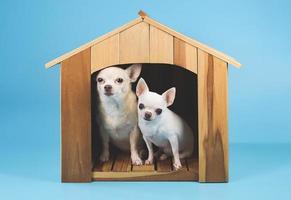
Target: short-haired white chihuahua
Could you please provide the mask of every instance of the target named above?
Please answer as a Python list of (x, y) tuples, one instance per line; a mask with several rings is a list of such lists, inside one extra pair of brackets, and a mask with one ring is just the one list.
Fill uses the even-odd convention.
[(99, 72), (96, 78), (98, 94), (100, 102), (99, 101), (98, 108), (99, 112), (98, 119), (102, 143), (102, 149), (99, 161), (104, 162), (108, 161), (110, 156), (109, 147), (109, 142), (113, 144), (120, 149), (126, 151), (130, 151), (132, 163), (135, 165), (141, 165), (142, 161), (138, 153), (139, 144), (142, 142), (141, 134), (137, 123), (138, 119), (137, 114), (137, 99), (135, 94), (131, 88), (131, 83), (136, 81), (141, 72), (141, 64), (134, 64), (125, 69), (117, 67), (112, 67), (106, 68)]
[(161, 160), (165, 159), (169, 156), (173, 156), (173, 166), (175, 170), (182, 168), (180, 160), (181, 159), (192, 156), (193, 150), (193, 133), (191, 129), (184, 120), (168, 108), (174, 102), (176, 90), (174, 87), (169, 89), (161, 95), (150, 91), (146, 83), (143, 78), (140, 78), (137, 85), (136, 89), (136, 93), (138, 97), (138, 123), (149, 152), (148, 157), (144, 164), (152, 164), (154, 155), (153, 152), (153, 148), (152, 144), (155, 144), (163, 153), (160, 157)]

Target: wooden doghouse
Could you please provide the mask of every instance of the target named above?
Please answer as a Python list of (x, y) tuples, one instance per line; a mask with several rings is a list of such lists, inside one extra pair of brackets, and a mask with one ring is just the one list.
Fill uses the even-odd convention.
[[(61, 64), (61, 142), (62, 164), (62, 182), (89, 182), (93, 180), (190, 180), (202, 182), (228, 182), (228, 140), (227, 79), (228, 63), (239, 68), (241, 63), (228, 56), (197, 41), (183, 35), (161, 24), (147, 16), (144, 12), (140, 11), (138, 18), (121, 27), (51, 61), (46, 64), (47, 69), (57, 64)], [(140, 166), (132, 166), (129, 155), (123, 154), (118, 154), (108, 162), (101, 164), (97, 162), (98, 148), (98, 138), (98, 130), (94, 128), (96, 123), (93, 119), (93, 101), (94, 85), (93, 74), (99, 70), (112, 65), (125, 65), (132, 63), (143, 63), (146, 67), (151, 64), (161, 64), (180, 68), (190, 74), (190, 78), (194, 77), (193, 82), (197, 91), (193, 93), (193, 103), (197, 108), (195, 121), (197, 128), (197, 150), (192, 159), (183, 160), (183, 170), (173, 171), (171, 165), (171, 160), (161, 161), (156, 161), (154, 165)], [(178, 77), (175, 71), (172, 75)]]

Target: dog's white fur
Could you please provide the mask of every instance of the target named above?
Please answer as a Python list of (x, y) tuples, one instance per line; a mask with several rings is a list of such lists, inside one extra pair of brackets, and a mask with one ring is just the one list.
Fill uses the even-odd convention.
[[(126, 151), (130, 150), (132, 162), (135, 165), (141, 165), (142, 161), (138, 154), (138, 146), (142, 140), (140, 131), (137, 125), (137, 98), (131, 88), (131, 83), (136, 81), (141, 71), (141, 64), (133, 64), (125, 70), (117, 67), (110, 67), (100, 71), (96, 78), (97, 82), (97, 87), (99, 99), (100, 101), (98, 105), (99, 115), (98, 119), (100, 128), (100, 132), (102, 140), (102, 149), (99, 161), (104, 162), (108, 161), (110, 156), (109, 147), (109, 142), (112, 143), (120, 149)], [(110, 92), (106, 91), (105, 86), (109, 86), (113, 87)], [(122, 83), (118, 82), (118, 79), (123, 79)]]
[[(153, 150), (152, 143), (159, 147), (163, 152), (159, 159), (165, 159), (169, 156), (173, 156), (174, 160), (173, 165), (176, 170), (181, 168), (181, 164), (180, 159), (191, 156), (193, 151), (193, 133), (190, 127), (186, 123), (183, 119), (169, 109), (167, 107), (173, 104), (175, 97), (175, 87), (168, 90), (161, 95), (149, 91), (148, 87), (144, 79), (140, 78), (136, 89), (136, 93), (138, 97), (138, 123), (149, 152), (148, 158), (144, 164), (152, 164), (154, 155), (153, 154)], [(163, 110), (160, 114), (156, 113), (158, 108)], [(146, 113), (151, 114), (150, 118), (146, 119)]]

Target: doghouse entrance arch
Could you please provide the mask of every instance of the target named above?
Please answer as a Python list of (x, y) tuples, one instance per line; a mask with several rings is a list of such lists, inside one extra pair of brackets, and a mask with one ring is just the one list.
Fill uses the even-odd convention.
[[(91, 181), (93, 176), (92, 169), (94, 164), (91, 151), (92, 142), (91, 103), (91, 74), (105, 67), (116, 65), (134, 63), (161, 63), (181, 66), (197, 74), (198, 116), (198, 139), (199, 143), (198, 170), (198, 180), (201, 182), (224, 182), (228, 181), (228, 152), (227, 107), (227, 75), (228, 63), (238, 67), (241, 65), (232, 58), (216, 50), (183, 35), (161, 24), (150, 18), (141, 12), (140, 17), (117, 29), (86, 44), (46, 64), (46, 67), (50, 67), (61, 62), (61, 121), (62, 147), (62, 182), (87, 182)], [(113, 176), (111, 180), (116, 180)]]
[[(93, 174), (93, 180), (181, 180), (198, 181), (198, 121), (197, 88), (197, 75), (190, 71), (182, 67), (175, 65), (165, 64), (143, 63), (140, 77), (143, 77), (146, 81), (151, 91), (154, 91), (160, 94), (171, 87), (176, 87), (176, 97), (174, 103), (170, 108), (172, 110), (184, 119), (193, 131), (194, 145), (193, 155), (189, 158), (181, 160), (182, 165), (182, 169), (178, 171), (173, 170), (172, 163), (173, 162), (172, 157), (162, 161), (158, 159), (151, 165), (147, 165), (135, 166), (131, 164), (130, 154), (126, 153), (114, 148), (111, 148), (111, 156), (109, 161), (105, 163), (99, 163), (99, 157), (101, 150), (101, 143), (98, 124), (96, 119), (99, 112), (97, 104), (98, 100), (96, 77), (98, 75), (99, 71), (93, 73), (91, 79), (92, 87), (91, 91), (92, 121), (92, 157), (94, 163)], [(130, 64), (117, 66), (126, 69)], [(135, 91), (137, 81), (132, 88)]]

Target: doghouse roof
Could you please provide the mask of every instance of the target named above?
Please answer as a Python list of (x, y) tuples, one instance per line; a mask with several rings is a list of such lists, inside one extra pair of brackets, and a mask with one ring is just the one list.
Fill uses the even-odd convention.
[(241, 64), (233, 58), (219, 51), (195, 40), (175, 31), (175, 30), (171, 29), (168, 27), (154, 20), (147, 16), (145, 12), (141, 11), (139, 13), (139, 17), (136, 19), (110, 32), (87, 43), (69, 52), (64, 54), (57, 58), (45, 64), (45, 67), (48, 68), (60, 63), (65, 60), (78, 53), (88, 48), (93, 46), (98, 43), (108, 38), (129, 28), (141, 22), (144, 22), (161, 30), (189, 44), (217, 57), (218, 58), (238, 68), (242, 65)]

